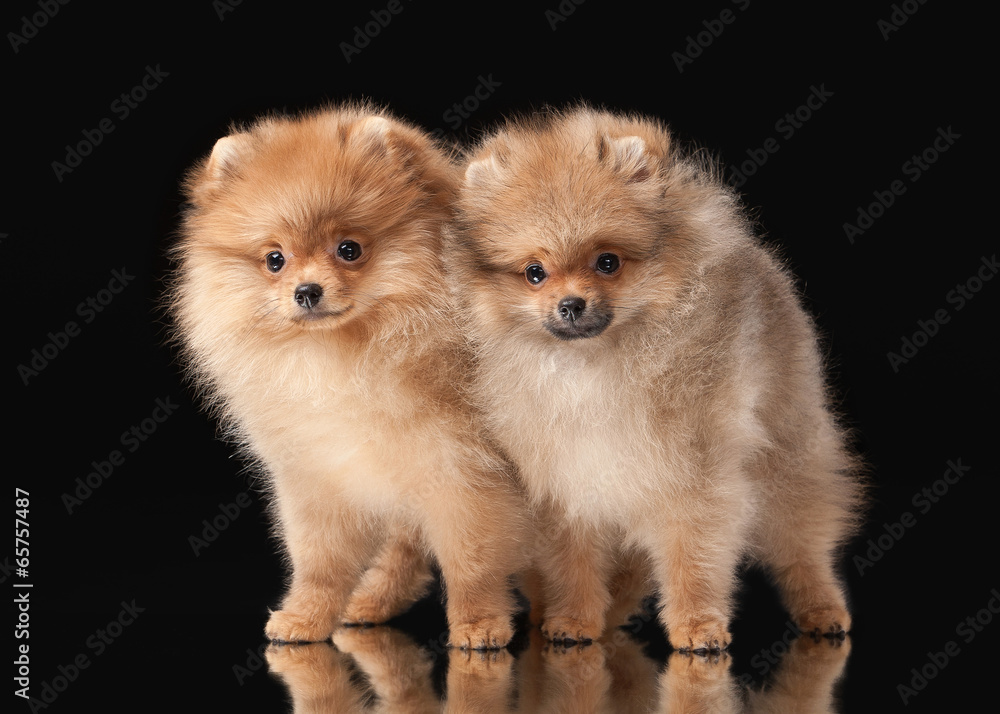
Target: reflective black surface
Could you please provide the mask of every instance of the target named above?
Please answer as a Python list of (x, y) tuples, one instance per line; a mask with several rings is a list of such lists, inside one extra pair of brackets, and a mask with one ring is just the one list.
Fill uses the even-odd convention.
[(272, 646), (264, 653), (269, 667), (287, 687), (295, 712), (362, 712), (369, 703), (393, 712), (640, 712), (699, 711), (724, 713), (790, 711), (830, 711), (835, 683), (841, 675), (850, 652), (849, 641), (803, 638), (794, 640), (763, 688), (743, 688), (733, 674), (729, 654), (708, 657), (673, 653), (665, 663), (645, 655), (642, 644), (621, 631), (590, 645), (565, 648), (546, 644), (536, 629), (528, 634), (526, 646), (515, 655), (506, 650), (495, 652), (448, 651), (441, 656), (420, 646), (400, 630), (381, 628), (341, 630), (333, 638), (334, 645)]

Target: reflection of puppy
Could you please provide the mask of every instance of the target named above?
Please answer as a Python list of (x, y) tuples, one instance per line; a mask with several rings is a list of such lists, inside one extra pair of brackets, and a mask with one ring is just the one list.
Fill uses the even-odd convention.
[[(674, 652), (669, 656), (667, 665), (660, 676), (660, 705), (664, 712), (710, 712), (714, 714), (737, 714), (744, 710), (740, 705), (740, 691), (730, 672), (730, 659), (725, 651), (717, 655), (703, 656)], [(799, 712), (807, 710), (791, 708), (787, 710), (775, 709), (774, 712)], [(761, 709), (760, 714), (768, 710)]]
[(181, 269), (170, 298), (178, 336), (195, 378), (234, 435), (267, 470), (279, 527), (293, 569), (289, 593), (266, 627), (271, 639), (290, 641), (326, 639), (340, 622), (385, 621), (421, 594), (431, 577), (422, 556), (427, 550), (438, 559), (445, 580), (453, 645), (496, 648), (510, 640), (513, 603), (505, 581), (516, 569), (519, 501), (500, 460), (477, 439), (474, 420), (461, 393), (469, 362), (452, 320), (447, 285), (441, 274), (441, 237), (457, 181), (455, 168), (423, 133), (382, 113), (347, 106), (289, 119), (272, 118), (219, 140), (210, 156), (193, 170), (186, 185), (192, 203), (176, 253)]
[(790, 278), (769, 251), (758, 243), (734, 196), (695, 157), (683, 155), (665, 129), (655, 122), (582, 109), (509, 124), (470, 153), (456, 234), (456, 276), (481, 364), (477, 391), (497, 438), (516, 462), (542, 519), (540, 568), (547, 600), (543, 629), (552, 639), (593, 639), (602, 632), (613, 591), (632, 576), (614, 573), (621, 554), (648, 564), (661, 596), (661, 616), (675, 648), (714, 650), (728, 645), (734, 571), (746, 555), (768, 565), (802, 630), (835, 633), (850, 626), (844, 595), (833, 570), (833, 554), (853, 526), (860, 497), (853, 462), (827, 404), (822, 365), (813, 325), (801, 308)]
[(366, 711), (366, 698), (351, 676), (354, 672), (349, 655), (342, 653), (326, 642), (302, 645), (270, 645), (265, 653), (270, 672), (282, 680), (293, 703), (293, 714), (328, 714), (333, 711), (342, 714), (361, 714)]
[(783, 655), (776, 671), (771, 673), (761, 689), (753, 689), (748, 692), (749, 711), (753, 714), (769, 714), (773, 712), (807, 712), (811, 714), (826, 714), (840, 710), (835, 702), (834, 690), (845, 669), (851, 647), (850, 639), (824, 638), (802, 635), (792, 642), (787, 654)]
[[(513, 714), (516, 688), (513, 681), (513, 656), (505, 649), (478, 652), (452, 650), (447, 654), (448, 664), (445, 679), (447, 687), (443, 703), (435, 692), (433, 678), (434, 655), (418, 645), (405, 634), (389, 627), (343, 629), (334, 634), (334, 644), (342, 652), (349, 653), (373, 690), (375, 702), (366, 712), (373, 714), (429, 714), (438, 712), (488, 714)], [(340, 713), (341, 709), (331, 708), (327, 712)]]

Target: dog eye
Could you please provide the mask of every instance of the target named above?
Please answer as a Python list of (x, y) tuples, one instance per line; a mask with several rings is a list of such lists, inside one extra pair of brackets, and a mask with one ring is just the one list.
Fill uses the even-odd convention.
[(620, 260), (615, 254), (609, 253), (605, 253), (598, 256), (596, 264), (596, 269), (603, 273), (612, 274), (618, 270), (620, 266)]
[(351, 240), (346, 240), (341, 242), (337, 249), (337, 255), (344, 260), (350, 262), (358, 259), (362, 253), (362, 249), (360, 244)]
[(540, 264), (534, 263), (525, 268), (525, 276), (529, 283), (536, 285), (544, 281), (547, 276), (546, 272)]
[(281, 252), (277, 251), (274, 251), (266, 255), (265, 261), (267, 269), (273, 273), (279, 272), (285, 264), (285, 259)]

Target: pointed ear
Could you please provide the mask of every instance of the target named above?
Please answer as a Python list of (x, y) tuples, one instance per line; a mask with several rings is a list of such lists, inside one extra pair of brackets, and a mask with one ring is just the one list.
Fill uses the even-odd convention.
[(470, 186), (481, 186), (499, 176), (500, 168), (495, 156), (491, 154), (485, 158), (477, 160), (468, 165), (465, 172), (465, 183)]
[(652, 176), (654, 167), (654, 158), (648, 153), (646, 145), (643, 139), (637, 136), (632, 136), (613, 138), (606, 136), (602, 136), (599, 143), (598, 152), (599, 159), (603, 161), (609, 161), (615, 170), (626, 176), (629, 182), (644, 181)]
[(383, 116), (373, 115), (361, 120), (355, 127), (352, 133), (352, 140), (361, 145), (386, 151), (390, 146), (390, 135), (392, 127), (391, 122)]
[(251, 140), (249, 134), (237, 133), (222, 138), (217, 141), (209, 157), (189, 179), (188, 183), (191, 195), (195, 201), (206, 198), (221, 188), (237, 170), (239, 166), (249, 153), (251, 149)]
[(217, 141), (206, 164), (205, 171), (205, 178), (215, 181), (221, 181), (234, 172), (242, 160), (250, 150), (250, 140), (247, 134), (234, 134), (222, 138)]

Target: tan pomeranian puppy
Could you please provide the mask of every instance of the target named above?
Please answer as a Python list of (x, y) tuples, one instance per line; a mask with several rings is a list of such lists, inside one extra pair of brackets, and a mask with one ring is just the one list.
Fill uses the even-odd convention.
[(816, 334), (787, 273), (757, 239), (735, 196), (699, 158), (682, 152), (666, 129), (657, 122), (583, 108), (508, 123), (470, 151), (459, 207), (453, 259), (467, 328), (478, 352), (477, 394), (496, 438), (516, 463), (540, 521), (538, 568), (544, 592), (543, 633), (555, 640), (591, 641), (629, 610), (611, 610), (616, 598), (630, 598), (656, 587), (671, 645), (681, 650), (714, 651), (728, 646), (736, 568), (747, 558), (767, 565), (783, 594), (785, 605), (803, 629), (837, 635), (851, 626), (844, 593), (834, 570), (835, 553), (856, 524), (861, 495), (856, 465), (829, 407)]
[(185, 185), (191, 206), (175, 254), (180, 269), (169, 298), (178, 339), (192, 375), (233, 436), (265, 470), (279, 532), (291, 566), (291, 584), (280, 610), (272, 613), (265, 633), (277, 642), (326, 640), (341, 623), (380, 623), (403, 610), (424, 592), (431, 578), (426, 555), (439, 563), (445, 584), (451, 645), (472, 648), (501, 647), (511, 638), (513, 602), (507, 579), (517, 571), (523, 501), (503, 459), (484, 443), (464, 392), (470, 360), (456, 329), (441, 258), (443, 224), (449, 219), (460, 172), (448, 155), (414, 127), (371, 107), (350, 105), (290, 118), (269, 118), (219, 140), (210, 155), (192, 170)]

